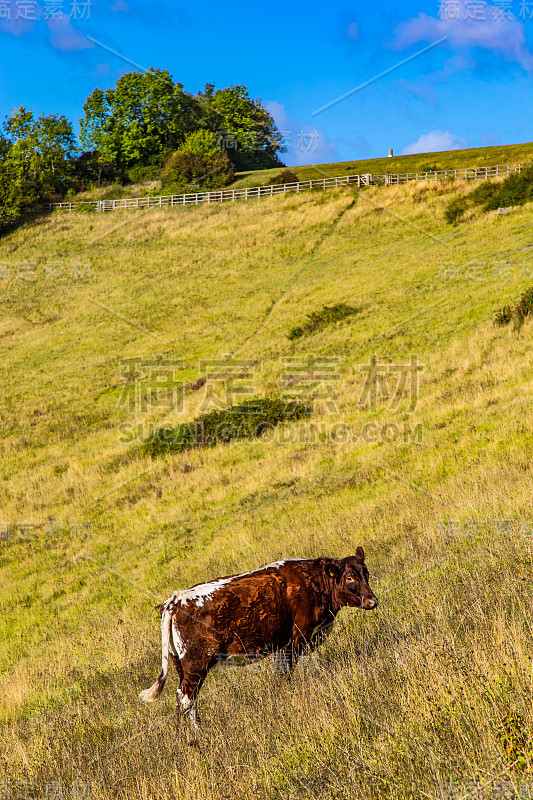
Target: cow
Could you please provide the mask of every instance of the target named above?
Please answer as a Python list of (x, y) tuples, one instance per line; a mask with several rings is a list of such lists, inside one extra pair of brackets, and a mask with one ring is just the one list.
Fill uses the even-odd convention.
[(199, 729), (196, 705), (198, 693), (210, 669), (222, 661), (245, 663), (274, 654), (277, 669), (290, 677), (300, 655), (307, 649), (313, 650), (329, 633), (339, 610), (344, 607), (356, 607), (369, 610), (377, 608), (378, 602), (369, 585), (369, 574), (365, 564), (363, 547), (357, 547), (355, 555), (338, 560), (330, 558), (281, 560), (248, 572), (225, 577), (175, 592), (160, 606), (162, 638), (162, 669), (155, 683), (138, 695), (142, 701), (151, 702), (161, 694), (167, 678), (169, 654), (179, 676), (176, 719), (178, 727), (183, 713), (188, 713), (195, 737)]

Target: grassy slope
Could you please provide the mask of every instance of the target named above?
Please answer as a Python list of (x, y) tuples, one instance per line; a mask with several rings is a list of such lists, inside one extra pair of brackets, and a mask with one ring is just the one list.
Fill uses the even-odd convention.
[[(330, 176), (334, 177), (355, 174), (379, 174), (417, 172), (424, 166), (436, 164), (438, 169), (456, 169), (468, 167), (513, 163), (532, 160), (533, 152), (533, 143), (526, 143), (512, 145), (428, 153), (353, 161), (313, 165), (292, 168), (302, 181)], [(233, 188), (243, 188), (265, 184), (278, 173), (280, 169), (272, 169), (237, 174)]]
[[(412, 785), (435, 796), (440, 781), (517, 777), (500, 725), (510, 711), (521, 713), (526, 732), (531, 724), (530, 650), (531, 535), (510, 536), (491, 529), (477, 535), (442, 536), (441, 520), (533, 519), (530, 473), (533, 438), (527, 419), (532, 377), (531, 326), (517, 333), (492, 327), (493, 312), (531, 284), (531, 204), (504, 216), (479, 216), (454, 229), (441, 222), (444, 204), (461, 185), (371, 189), (357, 197), (343, 190), (219, 207), (123, 212), (100, 216), (56, 215), (20, 229), (0, 243), (2, 262), (37, 262), (34, 281), (3, 281), (0, 376), (3, 385), (1, 510), (4, 521), (37, 523), (34, 542), (11, 541), (0, 548), (0, 625), (4, 771), (12, 783), (92, 780), (95, 797), (306, 797), (408, 797)], [(266, 661), (258, 670), (226, 671), (209, 676), (199, 704), (208, 728), (201, 751), (190, 750), (172, 731), (173, 692), (169, 690), (153, 708), (140, 707), (135, 695), (156, 677), (159, 656), (158, 623), (153, 606), (175, 588), (284, 557), (347, 554), (363, 543), (381, 606), (375, 615), (343, 611), (327, 646), (302, 663), (292, 687), (277, 684)], [(318, 403), (314, 422), (350, 424), (353, 442), (252, 442), (150, 462), (136, 455), (136, 442), (120, 441), (119, 425), (133, 420), (120, 405), (119, 358), (162, 355), (189, 363), (177, 377), (192, 380), (198, 359), (228, 354), (264, 362), (255, 386), (261, 394), (280, 389), (281, 358), (314, 355), (341, 357), (338, 410), (330, 415)], [(382, 401), (376, 412), (359, 406), (364, 366), (373, 354), (390, 363), (405, 363), (413, 352), (425, 366), (415, 415)], [(284, 334), (310, 311), (336, 301), (360, 306), (358, 318), (291, 344)], [(423, 443), (365, 442), (358, 434), (367, 422), (424, 427)], [(92, 261), (90, 278), (51, 280), (44, 277), (44, 261)], [(182, 416), (157, 410), (137, 418), (142, 425), (196, 416), (204, 393), (189, 392)], [(443, 278), (441, 264), (483, 264), (480, 279)], [(65, 527), (55, 541), (46, 540), (44, 524), (50, 516)], [(91, 522), (90, 539), (68, 535), (73, 523)], [(505, 278), (494, 271), (504, 263), (510, 268)]]

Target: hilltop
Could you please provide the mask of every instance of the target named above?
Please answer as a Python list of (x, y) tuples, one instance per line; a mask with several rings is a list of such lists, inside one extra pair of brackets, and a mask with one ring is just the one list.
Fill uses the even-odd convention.
[[(4, 773), (14, 785), (92, 782), (94, 797), (278, 798), (406, 798), (452, 790), (462, 797), (473, 780), (530, 781), (532, 714), (530, 677), (533, 503), (530, 478), (533, 438), (528, 420), (533, 372), (530, 322), (519, 331), (493, 326), (494, 313), (533, 284), (532, 203), (499, 215), (478, 213), (456, 228), (444, 223), (444, 207), (472, 186), (458, 182), (308, 193), (231, 205), (125, 211), (87, 216), (56, 213), (26, 223), (0, 241), (3, 301), (0, 334), (2, 406), (1, 508), (5, 534), (0, 546), (0, 620)], [(277, 683), (268, 660), (255, 669), (210, 674), (199, 702), (207, 736), (201, 750), (188, 749), (173, 730), (173, 690), (148, 709), (137, 702), (137, 692), (152, 682), (161, 655), (156, 605), (175, 589), (286, 557), (344, 556), (363, 544), (380, 608), (373, 616), (343, 610), (326, 646), (302, 663), (291, 687)], [(297, 422), (263, 438), (152, 459), (140, 453), (140, 440), (157, 426), (194, 419), (215, 397), (241, 399), (236, 387), (260, 396), (315, 395), (308, 428)], [(343, 303), (358, 310), (350, 317), (291, 341), (287, 334), (324, 306)], [(531, 146), (487, 156), (486, 164), (527, 159)], [(460, 154), (424, 154), (445, 166)], [(219, 370), (219, 382), (199, 386), (198, 379)], [(149, 376), (134, 390), (139, 369)], [(171, 389), (172, 409), (160, 387)]]

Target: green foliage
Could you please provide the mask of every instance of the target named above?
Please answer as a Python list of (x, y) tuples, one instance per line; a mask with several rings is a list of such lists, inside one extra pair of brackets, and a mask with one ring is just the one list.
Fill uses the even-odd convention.
[(307, 319), (302, 325), (293, 327), (286, 336), (290, 340), (294, 340), (304, 335), (315, 332), (357, 313), (360, 310), (347, 304), (342, 303), (331, 306), (325, 306), (320, 310), (307, 315)]
[(429, 162), (425, 162), (418, 167), (416, 171), (420, 173), (426, 173), (435, 172), (439, 171), (443, 169), (443, 167), (439, 166), (435, 160), (433, 163)]
[(515, 173), (511, 175), (502, 182), (498, 188), (486, 201), (477, 203), (479, 204), (483, 203), (485, 211), (495, 210), (499, 208), (503, 208), (520, 205), (533, 200), (533, 166), (531, 166), (520, 173)]
[(0, 140), (0, 228), (17, 222), (25, 209), (29, 208), (57, 193), (64, 194), (72, 183), (72, 165), (76, 149), (76, 142), (71, 123), (63, 116), (53, 115), (42, 115), (36, 120), (32, 112), (20, 107), (6, 120), (3, 127), (5, 134)]
[(524, 771), (531, 763), (533, 759), (533, 754), (532, 737), (527, 725), (523, 718), (518, 714), (509, 713), (504, 718), (498, 730), (498, 738), (503, 747), (505, 753), (507, 765), (519, 771)]
[(271, 114), (265, 109), (259, 99), (250, 99), (246, 86), (234, 85), (216, 91), (213, 84), (206, 84), (204, 91), (197, 96), (203, 110), (205, 124), (209, 129), (219, 131), (222, 141), (227, 137), (232, 138), (224, 146), (236, 170), (261, 169), (284, 166), (277, 155), (285, 149), (282, 145), (282, 134), (278, 129)]
[(92, 151), (85, 151), (76, 158), (73, 163), (73, 184), (78, 191), (83, 190), (90, 186), (100, 185), (114, 180), (114, 171), (112, 167), (96, 149)]
[(504, 326), (510, 323), (513, 317), (513, 309), (509, 304), (500, 309), (496, 312), (494, 320), (494, 324), (498, 326)]
[(186, 133), (194, 127), (197, 116), (194, 99), (184, 91), (182, 85), (174, 82), (169, 71), (151, 68), (146, 72), (133, 72), (121, 76), (113, 87), (105, 91), (96, 88), (84, 104), (85, 116), (80, 121), (80, 138), (83, 145), (97, 150), (103, 163), (110, 163), (118, 176), (125, 176), (128, 169), (137, 165), (154, 165), (161, 164), (165, 156), (182, 142)]
[(490, 201), (498, 192), (500, 188), (498, 184), (491, 181), (485, 181), (475, 188), (468, 196), (474, 205), (484, 205)]
[(161, 180), (164, 187), (173, 192), (187, 192), (203, 190), (212, 190), (224, 187), (234, 179), (234, 168), (226, 153), (220, 150), (216, 145), (211, 146), (212, 140), (208, 137), (213, 136), (216, 143), (216, 135), (202, 131), (198, 134), (209, 134), (204, 137), (192, 135), (179, 150), (172, 154), (167, 160), (161, 174)]
[(279, 184), (297, 183), (299, 180), (297, 174), (291, 169), (288, 168), (281, 171), (271, 178), (268, 182), (270, 184), (274, 184), (281, 185)]
[(160, 174), (160, 169), (158, 166), (148, 165), (137, 165), (128, 170), (127, 177), (130, 182), (137, 183), (158, 179)]
[(467, 203), (464, 198), (453, 198), (447, 205), (444, 212), (444, 217), (447, 223), (456, 225), (464, 215), (467, 208)]
[(71, 123), (64, 117), (56, 114), (42, 115), (36, 120), (32, 113), (21, 106), (4, 123), (5, 135), (2, 148), (3, 163), (10, 165), (9, 170), (26, 205), (38, 199), (57, 193), (64, 194), (72, 183), (72, 163), (77, 151), (76, 140)]
[(523, 325), (527, 318), (533, 317), (533, 286), (524, 291), (520, 299), (514, 307), (507, 305), (497, 311), (494, 318), (494, 324), (500, 326), (504, 326), (513, 321), (515, 330), (519, 330)]
[(310, 416), (310, 408), (308, 404), (296, 400), (273, 398), (263, 398), (247, 401), (223, 410), (215, 410), (200, 416), (191, 423), (183, 423), (174, 428), (169, 426), (160, 428), (141, 446), (142, 455), (147, 454), (153, 458), (168, 453), (179, 453), (194, 448), (213, 447), (219, 444), (228, 444), (237, 440), (258, 438), (281, 423), (294, 421)]
[(217, 133), (208, 130), (201, 129), (193, 131), (186, 135), (183, 144), (179, 149), (189, 152), (204, 155), (211, 158), (220, 154), (221, 150), (219, 146)]
[(38, 202), (38, 193), (36, 187), (29, 183), (21, 180), (17, 167), (8, 160), (0, 163), (0, 231), (5, 228), (17, 222), (22, 215), (23, 211), (26, 206), (30, 206)]
[(232, 86), (215, 92), (213, 84), (208, 84), (203, 92), (194, 97), (185, 91), (181, 83), (175, 83), (169, 71), (151, 68), (146, 73), (134, 72), (121, 76), (113, 87), (105, 91), (97, 89), (88, 97), (84, 107), (85, 116), (80, 121), (80, 138), (83, 146), (97, 151), (103, 164), (111, 164), (117, 177), (127, 177), (132, 167), (139, 166), (160, 166), (168, 155), (179, 148), (187, 141), (189, 151), (204, 155), (207, 144), (220, 137), (222, 132), (230, 132), (238, 138), (239, 150), (229, 150), (230, 158), (239, 169), (269, 167), (282, 165), (276, 154), (281, 150), (282, 137), (272, 117), (258, 99), (252, 101), (245, 86)]
[(72, 162), (77, 150), (76, 140), (71, 123), (64, 116), (54, 115), (42, 115), (35, 120), (32, 112), (20, 107), (7, 119), (4, 125), (8, 144), (6, 158), (16, 167), (21, 183), (30, 182), (39, 188), (40, 193), (44, 196), (59, 192), (64, 193), (69, 187), (72, 176)]

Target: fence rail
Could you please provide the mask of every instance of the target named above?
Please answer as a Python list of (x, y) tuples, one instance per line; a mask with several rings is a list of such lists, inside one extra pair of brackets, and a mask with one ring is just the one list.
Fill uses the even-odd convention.
[(530, 165), (531, 161), (516, 164), (421, 172), (377, 175), (367, 174), (333, 177), (276, 185), (269, 185), (239, 189), (223, 189), (215, 191), (146, 197), (52, 203), (40, 207), (49, 210), (60, 209), (70, 211), (79, 209), (84, 210), (90, 207), (102, 212), (119, 209), (198, 205), (204, 203), (234, 202), (238, 200), (246, 200), (314, 189), (324, 189), (346, 186), (393, 185), (414, 182), (428, 182), (458, 179), (466, 180), (507, 176), (520, 171)]

